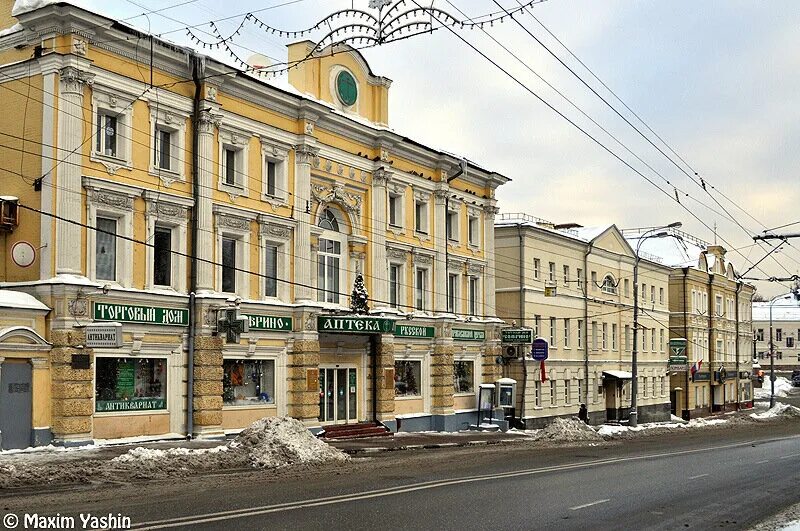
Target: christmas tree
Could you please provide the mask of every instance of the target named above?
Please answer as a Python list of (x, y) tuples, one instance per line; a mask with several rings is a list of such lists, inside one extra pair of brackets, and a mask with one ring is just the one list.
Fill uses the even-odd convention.
[(351, 294), (351, 310), (357, 314), (364, 314), (369, 312), (368, 299), (368, 294), (364, 284), (363, 276), (359, 273), (356, 276), (352, 293)]

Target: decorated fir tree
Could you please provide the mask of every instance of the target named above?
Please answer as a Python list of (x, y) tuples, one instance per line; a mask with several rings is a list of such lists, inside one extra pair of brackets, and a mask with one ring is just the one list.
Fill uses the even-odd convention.
[(351, 294), (351, 310), (356, 314), (364, 314), (369, 312), (368, 299), (368, 293), (364, 284), (363, 276), (359, 273), (356, 276), (352, 293)]

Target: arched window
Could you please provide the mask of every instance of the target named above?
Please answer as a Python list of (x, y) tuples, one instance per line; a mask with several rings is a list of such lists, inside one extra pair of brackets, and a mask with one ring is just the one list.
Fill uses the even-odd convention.
[(327, 208), (322, 212), (318, 226), (326, 230), (331, 230), (339, 233), (339, 224), (337, 219), (335, 215)]
[(340, 227), (339, 220), (334, 212), (326, 207), (320, 215), (318, 225), (323, 231), (319, 238), (319, 244), (317, 256), (317, 300), (323, 302), (340, 303), (341, 297), (341, 287), (345, 281), (344, 274), (346, 270), (346, 254), (342, 251), (347, 249), (346, 236), (340, 233)]
[(617, 284), (611, 275), (606, 275), (601, 286), (601, 289), (604, 293), (616, 295), (617, 293)]

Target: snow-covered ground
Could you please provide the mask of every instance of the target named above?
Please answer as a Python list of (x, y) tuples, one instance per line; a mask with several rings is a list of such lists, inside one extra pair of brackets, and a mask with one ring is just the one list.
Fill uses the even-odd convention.
[[(785, 377), (780, 376), (776, 378), (775, 385), (775, 397), (788, 397), (793, 388), (793, 385), (789, 379)], [(768, 378), (767, 377), (763, 383), (763, 387), (754, 389), (754, 396), (756, 400), (770, 399), (771, 390), (771, 386)]]

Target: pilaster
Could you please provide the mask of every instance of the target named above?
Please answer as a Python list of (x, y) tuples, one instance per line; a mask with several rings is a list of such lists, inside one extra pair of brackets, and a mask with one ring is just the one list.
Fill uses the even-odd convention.
[[(50, 339), (53, 345), (50, 354), (52, 391), (51, 406), (52, 418), (51, 427), (55, 441), (65, 445), (73, 445), (91, 441), (93, 429), (93, 404), (94, 392), (93, 377), (94, 353), (92, 349), (76, 348), (85, 343), (85, 331), (77, 329), (69, 330), (52, 330)], [(89, 355), (89, 369), (72, 369), (73, 355)]]
[(435, 313), (441, 314), (447, 312), (447, 294), (446, 296), (447, 276), (446, 258), (447, 250), (446, 219), (447, 219), (446, 202), (449, 192), (447, 188), (445, 188), (434, 191), (434, 213), (433, 236), (436, 250), (435, 259), (433, 289), (430, 290), (433, 294), (434, 302), (433, 306)]
[(288, 415), (309, 424), (319, 424), (319, 403), (320, 397), (319, 376), (320, 346), (318, 334), (316, 328), (316, 314), (312, 312), (301, 311), (294, 314), (294, 320), (302, 329), (295, 332), (293, 344), (287, 353), (286, 371), (287, 377), (287, 411)]
[(198, 248), (193, 250), (198, 258), (197, 269), (197, 291), (214, 291), (213, 246), (214, 233), (213, 220), (213, 203), (212, 198), (214, 186), (214, 158), (215, 145), (214, 138), (215, 128), (220, 125), (221, 117), (208, 111), (201, 111), (197, 125), (198, 133), (197, 177), (199, 186), (198, 199), (195, 205), (197, 211), (198, 243)]
[(496, 317), (496, 308), (495, 277), (496, 273), (495, 264), (495, 250), (494, 221), (499, 209), (494, 205), (488, 205), (484, 207), (484, 255), (486, 259), (486, 268), (483, 277), (484, 299), (484, 306), (483, 313), (485, 317)]
[(222, 401), (223, 357), (222, 353), (223, 345), (223, 336), (200, 336), (195, 339), (194, 363), (193, 412), (194, 437), (205, 438), (223, 436), (222, 421)]
[[(377, 404), (376, 411), (378, 420), (383, 421), (387, 421), (394, 420), (395, 404), (395, 390), (394, 373), (395, 353), (394, 334), (381, 334), (376, 342), (376, 356), (377, 378), (369, 378), (371, 386), (373, 381), (377, 387)], [(367, 403), (371, 403), (369, 398)]]
[(312, 264), (310, 258), (311, 248), (310, 243), (311, 214), (310, 210), (311, 200), (311, 167), (314, 161), (318, 156), (318, 149), (309, 145), (300, 145), (295, 148), (294, 212), (298, 223), (295, 233), (294, 244), (294, 292), (296, 301), (307, 301), (312, 299), (312, 290), (308, 287), (311, 283), (312, 275)]
[(430, 360), (430, 369), (431, 415), (450, 415), (454, 413), (453, 362), (455, 349), (452, 338), (452, 326), (449, 322), (441, 325), (437, 332), (437, 336), (434, 340), (432, 354)]
[(381, 168), (372, 173), (371, 204), (371, 208), (373, 220), (373, 231), (370, 240), (371, 270), (372, 284), (371, 288), (372, 298), (375, 302), (375, 308), (388, 307), (388, 264), (386, 252), (386, 233), (388, 221), (387, 214), (387, 206), (388, 202), (387, 187), (388, 182), (391, 178), (391, 172)]

